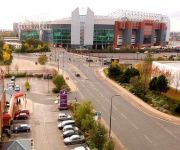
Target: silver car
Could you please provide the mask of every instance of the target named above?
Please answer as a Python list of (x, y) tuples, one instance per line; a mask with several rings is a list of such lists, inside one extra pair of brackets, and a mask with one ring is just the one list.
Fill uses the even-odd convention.
[(80, 144), (85, 142), (85, 138), (82, 134), (82, 136), (78, 135), (73, 135), (70, 137), (68, 137), (64, 139), (64, 143), (67, 145), (74, 144)]

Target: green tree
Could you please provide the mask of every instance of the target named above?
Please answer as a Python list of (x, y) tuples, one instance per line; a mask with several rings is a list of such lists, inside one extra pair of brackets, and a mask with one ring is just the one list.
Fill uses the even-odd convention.
[(53, 77), (53, 82), (55, 85), (56, 86), (54, 90), (55, 91), (59, 92), (62, 88), (63, 90), (64, 85), (66, 85), (66, 83), (62, 75), (58, 75), (57, 73), (57, 75)]
[(152, 78), (152, 79), (149, 83), (149, 89), (151, 90), (155, 90), (153, 91), (157, 90), (158, 86), (157, 88), (157, 82), (158, 78), (156, 77)]
[(122, 74), (122, 72), (120, 66), (117, 61), (113, 61), (109, 67), (108, 70), (108, 76), (113, 79), (115, 79)]
[(130, 79), (135, 76), (139, 76), (140, 75), (138, 70), (132, 67), (131, 68), (127, 68), (120, 78), (120, 82), (125, 83), (129, 83)]
[(167, 78), (163, 75), (160, 75), (157, 80), (157, 87), (160, 92), (166, 92), (168, 89), (168, 82)]
[(99, 150), (103, 150), (105, 144), (107, 139), (106, 136), (107, 131), (106, 131), (105, 127), (101, 124), (100, 123), (96, 123), (95, 125), (94, 123), (94, 128), (91, 130), (90, 139), (93, 144), (94, 142), (95, 148), (97, 148)]
[(48, 60), (48, 57), (45, 55), (40, 55), (38, 58), (38, 60), (39, 64), (44, 65), (45, 65)]
[(115, 148), (114, 143), (112, 139), (113, 138), (108, 138), (108, 139), (105, 144), (104, 149), (105, 150), (114, 150), (114, 146)]
[(30, 85), (29, 81), (26, 81), (25, 84), (26, 91), (29, 91), (30, 89)]
[[(77, 124), (80, 128), (86, 129), (88, 133), (89, 128), (90, 129), (92, 129), (92, 125), (95, 123), (92, 121), (93, 115), (94, 117), (93, 111), (93, 107), (91, 102), (89, 101), (85, 101), (80, 105), (78, 105), (75, 111), (74, 116), (75, 119)], [(88, 121), (89, 120), (91, 121)], [(90, 124), (91, 123), (93, 124)]]

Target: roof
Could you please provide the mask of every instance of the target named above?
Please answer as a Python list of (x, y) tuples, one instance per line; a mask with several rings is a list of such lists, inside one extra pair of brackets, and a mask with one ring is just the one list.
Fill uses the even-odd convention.
[(6, 143), (3, 143), (2, 150), (32, 150), (32, 140), (30, 139), (20, 139), (22, 140), (10, 141)]

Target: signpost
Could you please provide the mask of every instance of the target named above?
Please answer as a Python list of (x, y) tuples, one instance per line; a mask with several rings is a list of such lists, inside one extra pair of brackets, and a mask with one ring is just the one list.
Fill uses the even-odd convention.
[(60, 93), (60, 97), (59, 106), (59, 110), (67, 110), (68, 109), (67, 100), (67, 91), (63, 90), (61, 90)]

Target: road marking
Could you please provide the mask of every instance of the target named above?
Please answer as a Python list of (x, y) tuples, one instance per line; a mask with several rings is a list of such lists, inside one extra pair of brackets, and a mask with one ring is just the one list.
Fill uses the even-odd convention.
[(148, 136), (144, 135), (145, 139), (150, 143), (152, 144), (152, 142)]
[(138, 130), (138, 127), (132, 122), (130, 122), (133, 127), (137, 130)]
[(121, 115), (123, 118), (127, 119), (127, 118), (122, 112)]

